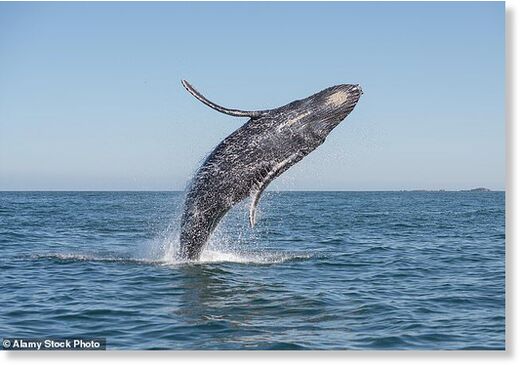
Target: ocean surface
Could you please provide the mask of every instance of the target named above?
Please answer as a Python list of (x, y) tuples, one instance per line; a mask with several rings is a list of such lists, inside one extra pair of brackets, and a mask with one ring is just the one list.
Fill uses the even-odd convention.
[(176, 263), (173, 259), (178, 246), (178, 226), (183, 197), (181, 192), (0, 192), (0, 272), (2, 279), (0, 298), (0, 337), (107, 337), (107, 349), (505, 349), (505, 194), (501, 192), (269, 192), (261, 199), (256, 228), (249, 229), (247, 201), (233, 209), (219, 226), (199, 263)]

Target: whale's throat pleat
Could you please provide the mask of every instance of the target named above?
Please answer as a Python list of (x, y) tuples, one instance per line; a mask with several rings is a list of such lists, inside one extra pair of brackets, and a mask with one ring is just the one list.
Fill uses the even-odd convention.
[(259, 201), (262, 194), (270, 183), (277, 177), (297, 162), (303, 157), (300, 153), (295, 153), (288, 158), (272, 166), (268, 169), (264, 169), (260, 174), (259, 180), (255, 181), (251, 190), (251, 195), (252, 199), (249, 211), (249, 219), (251, 227), (254, 227), (256, 220), (256, 216), (257, 206)]

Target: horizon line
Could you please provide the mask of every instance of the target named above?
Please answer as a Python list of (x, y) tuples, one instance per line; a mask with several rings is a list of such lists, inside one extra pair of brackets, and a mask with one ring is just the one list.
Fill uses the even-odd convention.
[[(364, 190), (360, 189), (344, 190), (346, 189), (330, 190), (308, 190), (304, 189), (300, 190), (266, 190), (266, 192), (505, 192), (507, 189), (490, 189), (482, 187), (476, 187), (478, 188), (464, 189), (366, 189)], [(58, 189), (9, 189), (5, 190), (0, 188), (0, 192), (184, 192), (187, 190), (166, 190), (144, 189), (140, 190), (130, 189)]]

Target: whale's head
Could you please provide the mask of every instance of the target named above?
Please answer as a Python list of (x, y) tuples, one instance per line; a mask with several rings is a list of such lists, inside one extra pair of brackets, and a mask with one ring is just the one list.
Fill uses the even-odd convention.
[(341, 84), (321, 91), (307, 98), (293, 102), (274, 111), (279, 116), (277, 129), (281, 134), (286, 133), (292, 135), (299, 135), (311, 144), (314, 140), (318, 144), (322, 143), (330, 132), (342, 121), (350, 114), (358, 102), (363, 92), (359, 84)]

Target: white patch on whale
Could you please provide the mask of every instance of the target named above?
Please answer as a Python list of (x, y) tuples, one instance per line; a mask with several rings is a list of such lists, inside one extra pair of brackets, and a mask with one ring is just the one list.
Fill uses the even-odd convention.
[(338, 107), (345, 103), (346, 102), (348, 98), (348, 94), (342, 91), (339, 91), (329, 96), (326, 101), (325, 104), (331, 107)]

